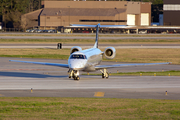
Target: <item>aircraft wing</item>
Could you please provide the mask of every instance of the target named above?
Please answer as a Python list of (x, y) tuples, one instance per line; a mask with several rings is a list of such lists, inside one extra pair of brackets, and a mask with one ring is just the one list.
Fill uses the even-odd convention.
[(37, 64), (44, 65), (55, 66), (60, 67), (69, 68), (68, 64), (52, 63), (38, 62), (29, 61), (25, 61), (13, 60), (8, 60), (11, 62), (15, 62), (28, 63)]
[(140, 66), (153, 65), (159, 65), (168, 64), (172, 64), (169, 62), (165, 62), (167, 63), (139, 63), (125, 64), (121, 64), (107, 65), (101, 65), (95, 66), (96, 71), (97, 70), (99, 69), (110, 68), (120, 67), (131, 66)]

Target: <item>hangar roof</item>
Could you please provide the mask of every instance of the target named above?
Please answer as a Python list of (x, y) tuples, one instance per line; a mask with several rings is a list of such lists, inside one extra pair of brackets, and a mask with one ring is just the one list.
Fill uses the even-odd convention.
[(103, 8), (105, 9), (101, 8), (102, 9), (94, 8), (44, 8), (44, 9), (41, 14), (41, 16), (46, 16), (44, 15), (49, 16), (70, 16), (68, 15), (73, 16), (115, 16), (117, 14), (121, 13), (126, 12), (126, 9), (122, 9), (118, 8), (115, 9), (111, 8)]

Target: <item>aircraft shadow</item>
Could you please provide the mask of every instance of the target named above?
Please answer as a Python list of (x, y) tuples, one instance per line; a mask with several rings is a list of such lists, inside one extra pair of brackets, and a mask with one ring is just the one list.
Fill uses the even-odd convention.
[(59, 76), (54, 76), (43, 74), (30, 73), (16, 72), (2, 72), (1, 70), (0, 75), (0, 76), (15, 77), (20, 77), (35, 78), (49, 78), (47, 77), (56, 78), (62, 78), (66, 77), (67, 79), (67, 75)]

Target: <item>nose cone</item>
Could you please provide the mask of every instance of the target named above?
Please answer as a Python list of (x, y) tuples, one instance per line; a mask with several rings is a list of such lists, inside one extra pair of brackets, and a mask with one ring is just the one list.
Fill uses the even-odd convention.
[(87, 60), (83, 59), (70, 59), (68, 62), (69, 68), (73, 69), (74, 70), (83, 70), (84, 69), (87, 62)]

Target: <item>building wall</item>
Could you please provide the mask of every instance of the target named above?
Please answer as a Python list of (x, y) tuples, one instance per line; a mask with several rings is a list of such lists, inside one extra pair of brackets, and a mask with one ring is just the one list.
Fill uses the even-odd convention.
[(165, 11), (164, 14), (164, 25), (167, 26), (171, 25), (174, 26), (180, 26), (180, 20), (179, 22), (180, 18), (180, 11)]
[(180, 0), (163, 0), (164, 4), (180, 4)]
[(167, 26), (171, 25), (176, 26), (180, 26), (180, 20), (179, 22), (180, 16), (180, 0), (164, 0), (164, 6), (163, 4), (164, 14), (163, 12), (164, 16), (164, 25), (168, 25)]
[(151, 3), (149, 2), (128, 2), (127, 5), (127, 14), (131, 14), (135, 15), (135, 25), (140, 26), (142, 21), (141, 20), (141, 13), (148, 13), (149, 15), (149, 24), (148, 25), (152, 24), (151, 23)]
[[(149, 15), (149, 25), (151, 25), (151, 3), (149, 2), (141, 2), (141, 6), (140, 9), (141, 7), (140, 12), (143, 13), (148, 13)], [(141, 17), (141, 16), (140, 15), (140, 17)]]
[[(49, 16), (51, 21), (50, 21), (46, 20), (46, 22), (50, 22), (45, 24), (45, 18), (44, 16), (45, 14), (47, 19), (47, 13), (42, 13), (40, 18), (43, 20), (40, 20), (40, 26), (48, 26), (51, 24), (51, 27), (52, 26), (57, 26), (60, 24), (60, 25), (65, 26), (69, 26), (69, 24), (96, 24), (98, 23), (106, 25), (126, 25), (127, 23), (127, 10), (126, 12), (127, 6), (127, 1), (44, 1), (45, 7), (44, 9), (50, 9), (55, 8), (53, 9), (60, 8), (56, 11), (62, 11), (67, 13), (63, 15), (62, 14), (60, 19), (59, 17), (59, 20), (55, 17)], [(79, 9), (97, 9), (97, 12), (99, 12), (99, 9), (102, 13), (103, 11), (103, 9), (114, 9), (112, 10), (116, 13), (115, 14), (110, 16), (108, 15), (104, 15), (104, 13), (101, 14), (96, 16), (91, 16), (93, 15), (86, 16), (87, 13), (84, 13), (84, 15), (80, 16), (79, 15), (73, 16), (73, 10), (74, 8)], [(122, 20), (126, 22), (102, 22), (98, 20)], [(96, 20), (99, 22), (83, 22), (80, 20)], [(119, 9), (125, 9), (125, 11), (123, 12), (119, 12), (118, 13)], [(61, 24), (60, 23), (61, 22), (56, 22), (54, 21), (62, 21)], [(60, 16), (60, 15), (61, 14), (57, 15)], [(53, 22), (52, 25), (51, 22), (52, 22)], [(94, 12), (96, 12), (95, 10)], [(106, 14), (108, 14), (107, 12)]]
[(80, 17), (74, 16), (60, 16), (62, 17), (58, 16), (40, 16), (40, 26), (54, 26), (52, 27), (59, 26), (69, 26), (69, 24), (87, 24), (92, 25), (100, 23), (100, 24), (107, 25), (126, 25), (126, 22), (115, 22), (117, 23), (113, 22), (82, 22), (79, 20), (85, 20), (83, 19), (92, 20), (90, 19), (97, 20), (117, 20), (119, 18), (124, 18), (126, 21), (127, 17), (126, 19), (126, 13), (122, 13), (122, 14), (119, 15), (119, 14), (114, 17), (108, 16), (78, 16)]
[(116, 8), (114, 7), (119, 8), (127, 8), (127, 1), (44, 1), (44, 5), (45, 3), (44, 7), (47, 8), (70, 8), (68, 7), (73, 8)]
[(136, 14), (135, 17), (136, 21), (135, 22), (136, 25), (140, 26), (140, 14)]
[[(33, 24), (30, 26), (35, 26), (48, 27), (69, 26), (69, 24), (94, 24), (92, 25), (99, 23), (105, 25), (127, 25), (127, 14), (131, 14), (135, 15), (135, 25), (140, 25), (141, 23), (141, 13), (149, 13), (149, 15), (151, 15), (151, 5), (148, 1), (148, 3), (135, 2), (121, 1), (44, 1), (44, 9), (36, 11), (26, 14), (22, 16), (22, 21), (24, 18), (28, 18), (32, 20), (31, 23)], [(80, 12), (75, 12), (78, 8)], [(38, 21), (33, 21), (33, 19), (36, 20), (38, 19)], [(84, 9), (84, 12), (82, 12), (82, 9)], [(103, 12), (106, 10), (108, 12)], [(88, 10), (89, 9), (88, 13), (86, 10)], [(151, 19), (151, 16), (148, 18)], [(80, 13), (81, 11), (81, 14), (77, 14)]]
[(39, 19), (40, 13), (41, 13), (43, 9), (40, 9), (35, 11), (22, 15), (21, 18), (21, 25), (23, 28), (27, 28), (37, 26), (39, 26), (40, 22)]
[(140, 14), (140, 2), (128, 2), (127, 5), (127, 14)]
[(135, 15), (135, 25), (138, 25), (139, 27), (140, 23), (140, 2), (128, 2), (127, 5), (127, 15)]

